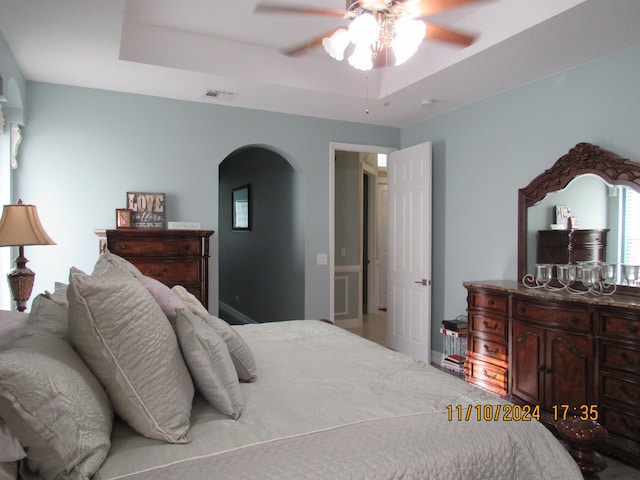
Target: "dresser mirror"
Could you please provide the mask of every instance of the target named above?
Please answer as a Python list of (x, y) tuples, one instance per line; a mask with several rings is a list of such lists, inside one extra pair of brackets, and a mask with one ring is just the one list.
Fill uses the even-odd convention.
[[(640, 193), (640, 163), (624, 159), (609, 151), (588, 143), (579, 143), (566, 154), (556, 161), (554, 165), (531, 181), (528, 186), (519, 189), (518, 198), (518, 278), (520, 282), (525, 274), (533, 274), (534, 266), (537, 262), (538, 230), (549, 230), (554, 222), (553, 211), (555, 205), (567, 205), (571, 210), (571, 214), (577, 220), (577, 229), (590, 229), (606, 231), (606, 258), (608, 262), (619, 263), (618, 257), (619, 239), (625, 226), (623, 221), (618, 221), (620, 211), (619, 204), (627, 189)], [(640, 287), (627, 285), (624, 281), (616, 290), (620, 293), (640, 296)]]

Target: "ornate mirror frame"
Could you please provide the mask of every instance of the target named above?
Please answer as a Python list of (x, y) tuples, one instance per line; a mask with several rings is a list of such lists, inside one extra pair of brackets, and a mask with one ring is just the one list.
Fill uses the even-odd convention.
[[(538, 203), (549, 193), (564, 189), (576, 176), (584, 174), (595, 174), (611, 185), (627, 185), (640, 193), (640, 163), (634, 162), (628, 159), (624, 159), (611, 152), (589, 143), (579, 143), (566, 154), (558, 159), (555, 164), (530, 182), (526, 187), (519, 189), (518, 194), (518, 279), (519, 283), (527, 271), (527, 248), (528, 208)], [(640, 296), (640, 287), (618, 286), (617, 291), (624, 294)]]

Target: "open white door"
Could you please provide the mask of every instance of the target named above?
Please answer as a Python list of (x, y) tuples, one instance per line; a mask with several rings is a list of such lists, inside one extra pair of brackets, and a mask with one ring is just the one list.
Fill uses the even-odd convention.
[(430, 364), (431, 340), (431, 271), (432, 171), (431, 142), (418, 145), (391, 153), (388, 158), (389, 196), (389, 219), (388, 270), (389, 274), (387, 326), (387, 346)]

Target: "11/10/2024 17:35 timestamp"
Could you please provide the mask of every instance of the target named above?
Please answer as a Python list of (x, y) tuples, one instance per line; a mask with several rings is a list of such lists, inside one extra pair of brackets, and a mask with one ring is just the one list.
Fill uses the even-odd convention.
[(449, 421), (523, 421), (540, 420), (540, 405), (523, 405), (503, 404), (453, 405), (450, 404), (446, 406)]

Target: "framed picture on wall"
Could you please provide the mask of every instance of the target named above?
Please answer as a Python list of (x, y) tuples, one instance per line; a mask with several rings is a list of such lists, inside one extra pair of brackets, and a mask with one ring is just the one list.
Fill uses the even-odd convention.
[(237, 231), (251, 231), (251, 185), (245, 185), (232, 190), (232, 230)]

